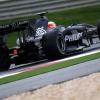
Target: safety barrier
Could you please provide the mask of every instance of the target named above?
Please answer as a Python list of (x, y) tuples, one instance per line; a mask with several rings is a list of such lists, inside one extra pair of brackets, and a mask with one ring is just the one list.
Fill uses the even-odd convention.
[(69, 8), (75, 6), (88, 4), (92, 3), (91, 4), (100, 2), (100, 0), (83, 0), (85, 1), (77, 0), (74, 1), (70, 0), (8, 0), (0, 2), (0, 20), (13, 18), (21, 16), (20, 17), (26, 16), (30, 16), (35, 14), (36, 13), (44, 11), (51, 11), (60, 9), (65, 8)]

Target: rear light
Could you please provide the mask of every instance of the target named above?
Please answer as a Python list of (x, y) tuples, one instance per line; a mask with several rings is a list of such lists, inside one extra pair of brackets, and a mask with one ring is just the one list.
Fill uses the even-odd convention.
[(17, 49), (15, 49), (17, 48), (13, 49), (13, 56), (17, 55), (18, 53)]

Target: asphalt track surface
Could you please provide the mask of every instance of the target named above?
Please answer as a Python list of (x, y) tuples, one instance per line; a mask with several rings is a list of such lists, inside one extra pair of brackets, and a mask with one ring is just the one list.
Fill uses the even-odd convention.
[(80, 64), (75, 65), (70, 67), (61, 69), (54, 71), (39, 75), (32, 77), (17, 81), (6, 84), (0, 86), (0, 91), (3, 91), (0, 94), (0, 99), (6, 97), (16, 94), (31, 90), (32, 90), (43, 87), (44, 86), (51, 84), (55, 84), (61, 82), (69, 80), (80, 77), (91, 74), (92, 73), (94, 73), (100, 71), (100, 58), (95, 60), (90, 61)]

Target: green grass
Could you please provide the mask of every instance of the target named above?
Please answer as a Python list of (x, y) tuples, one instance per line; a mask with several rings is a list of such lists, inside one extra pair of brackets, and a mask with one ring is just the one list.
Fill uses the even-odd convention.
[(67, 67), (81, 63), (92, 60), (99, 58), (100, 58), (100, 52), (98, 53), (93, 54), (86, 56), (85, 56), (78, 58), (70, 60), (65, 61), (51, 65), (50, 65), (46, 67), (39, 68), (35, 70), (28, 71), (15, 75), (7, 77), (0, 79), (0, 85), (3, 84), (4, 84), (15, 81), (20, 80), (22, 79), (31, 77), (37, 75), (48, 72), (63, 68)]
[(53, 18), (54, 22), (55, 20), (57, 24), (70, 25), (68, 24), (75, 23), (85, 23), (96, 24), (96, 23), (100, 18), (100, 5), (96, 6), (92, 6), (88, 7), (78, 8), (69, 10), (59, 11), (61, 12), (52, 13), (48, 14), (48, 17), (52, 20)]
[(16, 42), (16, 40), (18, 37), (18, 33), (16, 32), (9, 34), (7, 40), (8, 42), (7, 43), (8, 47), (12, 47), (15, 46)]
[[(68, 10), (67, 9), (65, 10), (55, 12), (49, 13), (47, 15), (49, 19), (50, 20), (54, 21), (58, 24), (56, 25), (66, 25), (66, 26), (71, 24), (72, 23), (83, 23), (96, 24), (97, 22), (100, 18), (100, 5), (95, 5), (97, 6), (92, 6), (79, 8)], [(4, 20), (0, 21), (0, 24), (4, 24), (13, 23), (17, 21), (30, 20), (38, 16), (30, 16), (28, 17), (20, 17), (13, 19), (8, 20)], [(9, 36), (8, 40), (8, 44), (10, 47), (15, 45), (15, 41), (17, 36), (13, 34)]]

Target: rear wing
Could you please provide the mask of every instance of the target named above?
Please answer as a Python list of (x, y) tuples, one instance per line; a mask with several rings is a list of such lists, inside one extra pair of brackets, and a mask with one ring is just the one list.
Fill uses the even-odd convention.
[(5, 25), (1, 25), (0, 28), (0, 35), (4, 35), (7, 34), (11, 32), (17, 31), (21, 31), (25, 30), (25, 28), (29, 25), (29, 21), (25, 21), (21, 22), (18, 22), (10, 24)]
[(30, 21), (28, 21), (18, 22), (6, 25), (1, 25), (0, 28), (0, 35), (4, 35), (10, 33), (11, 32), (18, 31), (22, 31), (26, 29), (26, 27), (29, 27), (34, 29), (41, 26), (47, 27), (48, 19), (45, 15), (45, 14), (49, 12), (40, 12), (42, 13), (38, 13), (36, 14), (40, 16), (40, 18), (36, 20), (37, 19), (34, 19)]

